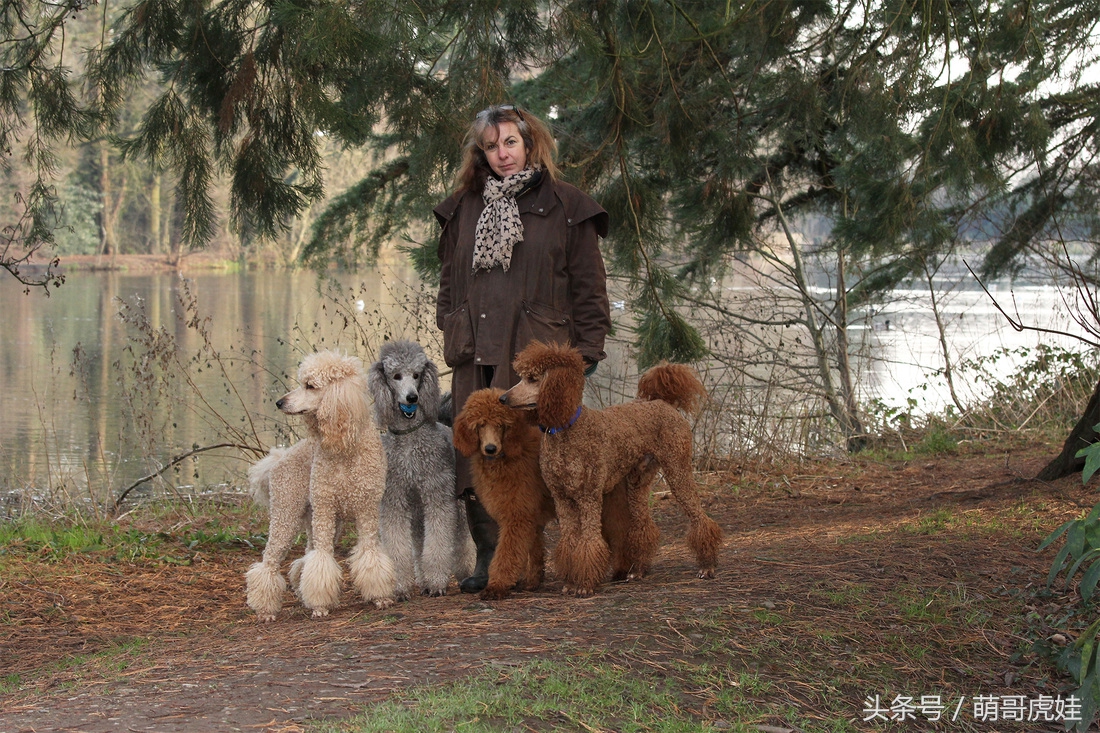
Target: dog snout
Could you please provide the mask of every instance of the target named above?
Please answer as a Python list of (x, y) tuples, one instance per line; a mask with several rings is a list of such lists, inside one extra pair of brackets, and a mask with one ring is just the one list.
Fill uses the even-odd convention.
[(509, 403), (509, 392), (505, 392), (499, 396), (499, 401), (500, 403), (507, 406)]
[(275, 402), (276, 406), (278, 410), (283, 410), (286, 403), (286, 398), (282, 397)]
[(483, 447), (483, 453), (487, 456), (493, 456), (497, 454), (499, 449), (497, 445), (493, 443), (486, 443)]
[(406, 400), (407, 404), (416, 404), (418, 401), (418, 396), (416, 392), (411, 392), (406, 395)]

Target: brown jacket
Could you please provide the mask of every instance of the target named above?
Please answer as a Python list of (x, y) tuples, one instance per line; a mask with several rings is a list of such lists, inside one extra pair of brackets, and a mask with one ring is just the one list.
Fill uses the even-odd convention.
[(485, 205), (479, 193), (466, 192), (449, 197), (433, 210), (443, 228), (438, 253), (443, 265), (437, 303), (437, 325), (444, 333), (444, 359), (449, 366), (459, 367), (468, 362), (481, 366), (509, 367), (516, 353), (533, 339), (574, 344), (585, 358), (595, 362), (605, 358), (604, 341), (610, 327), (605, 268), (598, 246), (598, 236), (607, 236), (608, 215), (594, 200), (571, 185), (545, 177), (538, 185), (516, 199), (524, 229), (524, 241), (515, 244), (508, 273), (499, 267), (472, 273), (475, 224)]

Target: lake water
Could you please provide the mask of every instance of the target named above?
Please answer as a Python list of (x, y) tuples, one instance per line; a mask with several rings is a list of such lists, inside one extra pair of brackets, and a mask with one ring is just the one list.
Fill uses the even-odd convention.
[[(0, 309), (6, 314), (0, 345), (0, 364), (6, 388), (0, 391), (0, 496), (51, 496), (73, 501), (106, 501), (186, 451), (224, 442), (267, 447), (293, 440), (294, 423), (279, 416), (273, 401), (292, 386), (295, 367), (304, 353), (335, 346), (371, 359), (384, 337), (418, 339), (441, 365), (439, 335), (434, 326), (434, 291), (422, 285), (409, 267), (392, 262), (365, 273), (321, 279), (309, 272), (190, 273), (184, 278), (174, 274), (74, 273), (49, 299), (36, 292), (26, 296), (12, 278), (0, 279)], [(902, 290), (852, 331), (863, 354), (860, 395), (898, 406), (915, 394), (922, 410), (937, 410), (947, 402), (947, 392), (935, 370), (942, 368), (937, 330), (929, 311), (927, 290)], [(982, 290), (971, 286), (941, 296), (955, 358), (980, 356), (1001, 348), (1027, 347), (1052, 342), (1052, 336), (1012, 330)], [(188, 459), (141, 488), (189, 494), (240, 486), (252, 455), (229, 447)], [(1029, 323), (1067, 329), (1068, 316), (1058, 291), (1043, 287), (1009, 288), (1003, 283), (993, 290), (1003, 305), (1014, 307)], [(613, 312), (620, 326), (599, 375), (610, 381), (629, 371), (628, 314), (621, 304)], [(604, 402), (618, 399), (611, 388), (599, 393)]]
[[(0, 367), (7, 387), (0, 394), (0, 493), (27, 492), (76, 500), (116, 496), (134, 482), (190, 449), (226, 442), (267, 447), (293, 440), (293, 425), (279, 415), (273, 402), (292, 386), (297, 363), (305, 353), (324, 348), (338, 348), (370, 358), (383, 338), (398, 336), (417, 339), (436, 355), (440, 350), (433, 314), (434, 298), (407, 267), (394, 266), (329, 280), (304, 272), (189, 273), (185, 279), (170, 273), (132, 274), (121, 272), (73, 273), (48, 299), (37, 292), (26, 295), (13, 279), (0, 280), (0, 310), (7, 314), (0, 344)], [(187, 493), (241, 484), (252, 456), (237, 449), (222, 449), (181, 463), (151, 485)]]

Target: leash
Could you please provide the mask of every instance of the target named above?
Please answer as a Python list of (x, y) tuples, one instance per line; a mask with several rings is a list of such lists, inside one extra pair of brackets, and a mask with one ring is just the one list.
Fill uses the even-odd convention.
[(582, 406), (578, 406), (576, 412), (566, 425), (559, 427), (547, 427), (540, 424), (539, 426), (539, 430), (548, 435), (554, 435), (567, 429), (573, 426), (581, 414)]

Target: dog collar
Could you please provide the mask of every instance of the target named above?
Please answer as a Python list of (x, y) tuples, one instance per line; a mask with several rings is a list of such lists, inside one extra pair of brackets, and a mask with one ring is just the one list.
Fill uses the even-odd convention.
[(540, 431), (549, 435), (553, 435), (565, 430), (572, 426), (579, 418), (583, 407), (578, 406), (576, 412), (566, 425), (559, 427), (547, 427), (540, 424), (539, 427)]
[(409, 434), (417, 430), (426, 423), (422, 421), (411, 427), (403, 429), (388, 428), (388, 432), (396, 436), (401, 436)]

